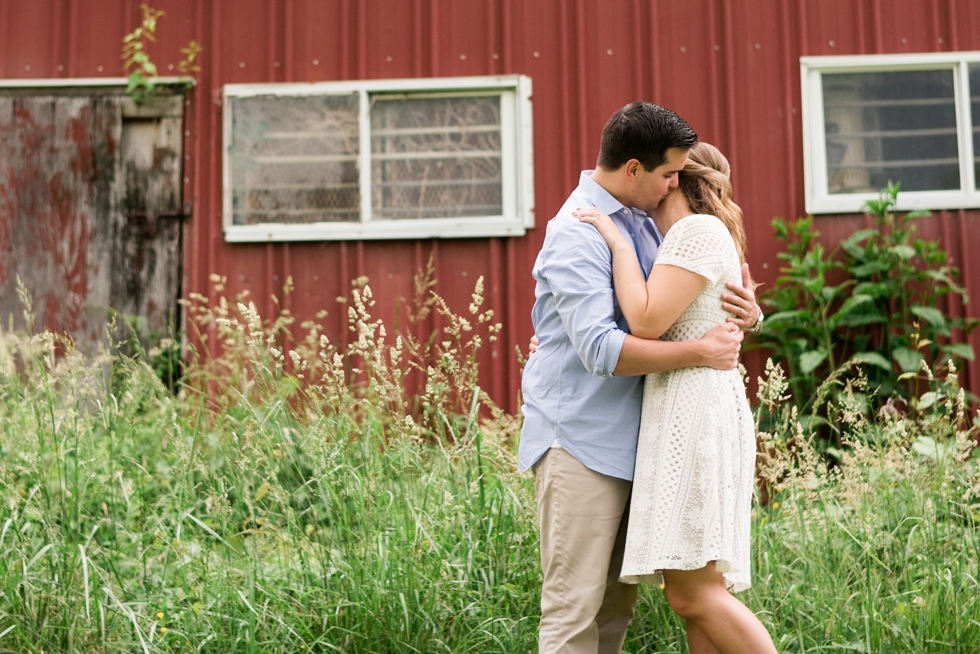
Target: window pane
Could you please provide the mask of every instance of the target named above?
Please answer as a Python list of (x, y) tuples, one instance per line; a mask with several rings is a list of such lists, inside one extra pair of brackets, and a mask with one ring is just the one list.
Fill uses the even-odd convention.
[(955, 190), (961, 188), (954, 90), (954, 74), (951, 70), (881, 72), (875, 73), (826, 73), (822, 75), (826, 141), (828, 190), (832, 194), (878, 191), (890, 181), (901, 182), (902, 191)]
[(975, 188), (980, 190), (980, 64), (970, 64), (969, 69), (970, 91), (972, 126), (973, 148), (975, 179)]
[(357, 93), (346, 95), (229, 97), (233, 116), (232, 143), (229, 148), (233, 193), (233, 225), (267, 223), (360, 222), (358, 162), (358, 97)]
[(385, 219), (416, 219), (450, 217), (470, 217), (502, 215), (500, 96), (421, 98), (386, 98), (375, 95), (371, 112), (372, 146), (372, 204), (374, 217)]

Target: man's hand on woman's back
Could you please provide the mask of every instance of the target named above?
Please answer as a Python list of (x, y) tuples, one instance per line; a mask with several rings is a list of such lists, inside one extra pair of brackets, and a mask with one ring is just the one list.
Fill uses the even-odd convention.
[(755, 285), (751, 278), (748, 263), (741, 266), (742, 280), (742, 286), (730, 282), (726, 285), (732, 294), (722, 294), (722, 308), (732, 314), (731, 321), (743, 330), (752, 330), (758, 322), (761, 312), (755, 297)]

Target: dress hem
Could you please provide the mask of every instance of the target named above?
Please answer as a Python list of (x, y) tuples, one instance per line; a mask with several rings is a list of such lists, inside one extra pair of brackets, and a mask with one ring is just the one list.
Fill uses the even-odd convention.
[(732, 569), (731, 561), (719, 557), (706, 559), (702, 561), (689, 562), (682, 564), (673, 561), (661, 562), (654, 562), (652, 567), (654, 571), (650, 573), (632, 574), (621, 574), (619, 582), (630, 585), (646, 584), (664, 586), (662, 570), (697, 570), (704, 567), (710, 562), (714, 561), (717, 569), (724, 576), (727, 588), (737, 593), (751, 588), (751, 580), (741, 571)]

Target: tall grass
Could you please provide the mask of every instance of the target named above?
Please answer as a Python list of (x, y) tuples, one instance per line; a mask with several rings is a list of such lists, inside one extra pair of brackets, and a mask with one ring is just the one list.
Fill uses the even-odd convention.
[[(192, 365), (176, 398), (165, 388), (143, 355), (123, 356), (111, 350), (87, 359), (54, 336), (0, 333), (0, 652), (535, 652), (541, 574), (531, 477), (515, 473), (516, 419), (494, 410), (477, 386), (476, 350), (498, 330), (477, 291), (466, 317), (454, 314), (422, 284), (412, 317), (441, 310), (446, 332), (424, 343), (390, 334), (371, 315), (370, 289), (362, 284), (351, 291), (351, 346), (339, 352), (310, 322), (298, 343), (285, 339), (292, 320), (287, 311), (266, 322), (248, 305), (196, 298), (188, 310), (208, 352)], [(980, 491), (966, 410), (955, 396), (937, 399), (933, 412), (876, 421), (844, 402), (837, 412), (846, 445), (834, 466), (819, 457), (785, 401), (778, 371), (772, 370), (762, 389), (777, 425), (762, 435), (768, 504), (758, 507), (754, 527), (755, 587), (741, 596), (767, 623), (782, 651), (971, 652), (980, 650), (980, 590), (978, 586)], [(660, 588), (644, 588), (626, 652), (683, 652), (683, 625), (670, 613)], [(405, 380), (414, 378), (422, 390), (417, 399), (405, 396)]]

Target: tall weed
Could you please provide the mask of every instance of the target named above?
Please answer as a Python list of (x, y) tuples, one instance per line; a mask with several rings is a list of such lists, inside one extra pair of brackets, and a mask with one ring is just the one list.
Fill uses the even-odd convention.
[[(540, 578), (535, 504), (530, 476), (515, 472), (516, 420), (495, 410), (478, 387), (475, 351), (495, 330), (477, 292), (467, 315), (443, 318), (450, 331), (421, 344), (387, 329), (371, 315), (371, 288), (358, 282), (350, 292), (350, 344), (340, 351), (312, 321), (295, 340), (288, 311), (266, 320), (245, 302), (195, 298), (190, 311), (203, 343), (176, 397), (142, 358), (108, 350), (89, 360), (51, 333), (0, 335), (0, 652), (523, 652), (535, 650)], [(971, 448), (977, 430), (954, 380), (921, 371), (923, 390), (914, 412), (898, 407), (873, 416), (859, 375), (836, 375), (826, 414), (841, 434), (835, 459), (818, 454), (813, 433), (790, 400), (781, 370), (773, 365), (760, 386), (769, 421), (761, 440), (767, 505), (759, 504), (754, 522), (755, 584), (742, 598), (763, 618), (784, 651), (874, 651), (971, 652), (980, 649), (980, 593), (977, 586), (980, 480)], [(660, 589), (644, 587), (626, 652), (683, 651), (683, 624), (670, 611)], [(412, 314), (449, 309), (422, 282)], [(403, 383), (411, 373), (421, 377), (417, 404)]]

